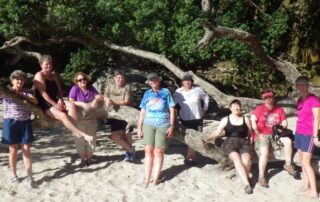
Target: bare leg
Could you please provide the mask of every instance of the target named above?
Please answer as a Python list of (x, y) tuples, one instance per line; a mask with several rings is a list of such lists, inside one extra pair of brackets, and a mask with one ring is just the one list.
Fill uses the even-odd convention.
[(132, 147), (132, 137), (130, 132), (129, 132), (127, 133), (126, 133), (124, 137), (125, 139), (125, 140), (130, 147)]
[(312, 153), (304, 152), (302, 152), (302, 161), (301, 163), (306, 173), (306, 176), (309, 181), (310, 187), (310, 191), (307, 192), (305, 196), (308, 198), (312, 198), (313, 199), (318, 198), (318, 194), (317, 190), (315, 174), (313, 169), (311, 165), (311, 163)]
[(236, 169), (241, 179), (245, 185), (250, 185), (248, 180), (248, 176), (247, 171), (241, 160), (241, 158), (239, 154), (240, 153), (235, 152), (231, 152), (229, 155), (229, 157), (234, 163)]
[(196, 153), (192, 148), (188, 147), (188, 149), (187, 154), (185, 158), (187, 160), (191, 160), (189, 159), (194, 160), (195, 160)]
[(265, 170), (267, 166), (268, 159), (269, 153), (269, 148), (270, 147), (267, 146), (259, 148), (261, 154), (259, 158), (259, 178), (261, 178), (265, 177)]
[(249, 153), (243, 153), (242, 155), (241, 153), (241, 157), (242, 163), (243, 165), (246, 170), (246, 171), (248, 178), (251, 170), (251, 157)]
[(31, 144), (22, 144), (23, 159), (27, 174), (27, 176), (32, 176), (32, 160), (30, 148)]
[[(301, 166), (302, 168), (302, 173), (303, 185), (300, 189), (299, 192), (303, 192), (308, 191), (310, 190), (310, 186), (308, 178), (306, 174), (306, 171), (303, 166)], [(302, 165), (303, 157), (301, 149), (298, 149), (298, 153), (301, 165)]]
[(12, 145), (9, 145), (9, 163), (12, 173), (14, 177), (17, 177), (16, 168), (17, 163), (17, 159), (18, 145), (16, 144)]
[(284, 145), (284, 152), (286, 165), (291, 165), (292, 161), (292, 142), (290, 138), (286, 137), (284, 138), (280, 138), (280, 140)]
[(68, 115), (71, 117), (73, 122), (75, 123), (78, 119), (78, 114), (77, 109), (74, 103), (73, 103), (66, 101), (65, 102), (68, 112)]
[(131, 146), (123, 139), (122, 134), (125, 132), (122, 130), (118, 131), (115, 131), (111, 133), (111, 136), (112, 140), (116, 142), (117, 144), (122, 146), (126, 151), (130, 151), (131, 150)]
[(144, 182), (145, 186), (148, 186), (151, 176), (153, 166), (154, 154), (154, 146), (145, 146), (145, 177)]
[(153, 173), (154, 176), (153, 180), (155, 184), (158, 184), (159, 179), (161, 172), (163, 164), (164, 156), (164, 149), (160, 148), (155, 148), (154, 151), (154, 155), (153, 170), (154, 168)]
[(86, 141), (92, 141), (93, 137), (87, 134), (86, 134), (78, 129), (76, 125), (75, 125), (70, 117), (65, 113), (53, 107), (49, 108), (51, 109), (46, 110), (46, 114), (53, 118), (54, 118), (61, 121), (67, 129), (69, 129), (72, 133), (73, 131), (72, 135), (75, 136), (79, 137), (83, 136)]

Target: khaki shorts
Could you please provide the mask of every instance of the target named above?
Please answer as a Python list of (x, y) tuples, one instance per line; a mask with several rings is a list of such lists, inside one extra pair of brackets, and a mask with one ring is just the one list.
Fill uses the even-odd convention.
[(237, 152), (240, 154), (249, 153), (250, 155), (251, 148), (250, 144), (250, 140), (246, 138), (234, 137), (227, 137), (224, 142), (222, 146), (223, 152), (225, 156), (227, 156), (232, 152)]
[(160, 148), (165, 149), (167, 144), (167, 139), (166, 134), (168, 127), (154, 127), (144, 124), (142, 128), (143, 136), (143, 140), (145, 145), (149, 146), (153, 146), (157, 148)]
[(257, 138), (254, 142), (254, 148), (256, 149), (258, 149), (268, 146), (269, 148), (271, 144), (269, 143), (272, 143), (273, 139), (272, 141), (272, 135), (261, 135), (263, 136), (263, 140), (264, 141), (260, 142), (260, 137)]
[(85, 141), (83, 137), (77, 138), (79, 137), (74, 137), (75, 145), (76, 143), (76, 148), (79, 154), (82, 153), (93, 153), (95, 149), (96, 145), (96, 137), (97, 125), (97, 121), (96, 119), (92, 119), (90, 120), (86, 120), (78, 121), (77, 125), (80, 130), (91, 136), (93, 136), (93, 139), (90, 143), (90, 144), (86, 141)]

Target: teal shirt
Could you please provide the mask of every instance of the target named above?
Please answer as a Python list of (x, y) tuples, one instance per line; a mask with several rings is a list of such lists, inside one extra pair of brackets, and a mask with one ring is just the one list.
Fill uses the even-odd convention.
[(140, 107), (141, 109), (145, 109), (147, 111), (146, 112), (143, 123), (154, 127), (169, 127), (170, 123), (169, 116), (169, 109), (170, 107), (174, 107), (175, 105), (173, 98), (169, 90), (165, 88), (161, 88), (159, 92), (156, 92), (151, 89), (146, 91), (141, 102)]

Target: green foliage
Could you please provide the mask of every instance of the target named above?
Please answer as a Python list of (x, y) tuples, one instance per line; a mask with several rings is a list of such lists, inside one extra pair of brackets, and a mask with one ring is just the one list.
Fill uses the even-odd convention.
[[(43, 40), (53, 38), (62, 39), (67, 36), (74, 36), (99, 37), (120, 45), (134, 47), (164, 55), (178, 66), (182, 67), (186, 70), (207, 69), (209, 61), (231, 61), (237, 71), (237, 76), (214, 77), (214, 79), (228, 86), (234, 86), (238, 95), (246, 95), (258, 96), (263, 87), (278, 85), (285, 86), (277, 76), (279, 73), (264, 67), (255, 57), (252, 51), (244, 43), (226, 38), (221, 38), (213, 41), (206, 49), (199, 51), (195, 49), (197, 43), (203, 36), (204, 32), (200, 25), (209, 20), (205, 15), (201, 14), (200, 0), (124, 0), (120, 1), (108, 0), (0, 0), (0, 33), (4, 38), (9, 39), (18, 35), (27, 36), (34, 40)], [(214, 21), (218, 25), (250, 32), (260, 40), (266, 53), (276, 56), (286, 46), (289, 29), (289, 19), (288, 14), (282, 6), (281, 1), (263, 0), (246, 1), (242, 0), (221, 0), (213, 2), (219, 6)], [(82, 48), (67, 55), (66, 59), (71, 55), (69, 62), (65, 69), (63, 76), (66, 81), (70, 81), (74, 73), (81, 70), (92, 73), (97, 73), (101, 67), (106, 66), (109, 53), (101, 48), (92, 46)], [(257, 90), (251, 90), (253, 85)]]
[(70, 85), (73, 78), (76, 73), (80, 71), (89, 74), (93, 77), (100, 73), (100, 72), (104, 70), (100, 67), (102, 67), (106, 64), (109, 57), (109, 53), (105, 50), (98, 47), (90, 46), (83, 49), (79, 49), (78, 52), (72, 53), (70, 58), (70, 62), (69, 63), (62, 74), (63, 79), (66, 84)]

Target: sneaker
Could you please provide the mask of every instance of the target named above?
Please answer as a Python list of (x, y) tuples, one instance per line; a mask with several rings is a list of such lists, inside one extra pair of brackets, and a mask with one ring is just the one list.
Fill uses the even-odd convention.
[(244, 190), (246, 194), (252, 194), (253, 192), (253, 191), (250, 185), (246, 185)]
[(87, 163), (86, 164), (86, 160), (81, 160), (81, 161), (78, 166), (81, 168), (85, 167)]
[(196, 165), (196, 162), (194, 160), (190, 159), (185, 159), (184, 162), (185, 166), (191, 166), (189, 167), (194, 166)]
[(127, 151), (126, 150), (125, 155), (124, 161), (130, 161), (131, 159), (131, 153)]
[(32, 176), (27, 176), (25, 181), (27, 185), (31, 187), (32, 188), (36, 187), (35, 186), (34, 180)]
[(89, 167), (91, 163), (91, 160), (90, 159), (86, 159), (85, 162), (86, 166)]
[(129, 152), (131, 156), (130, 160), (133, 161), (134, 161), (136, 157), (136, 153), (134, 147), (132, 151), (133, 152)]

